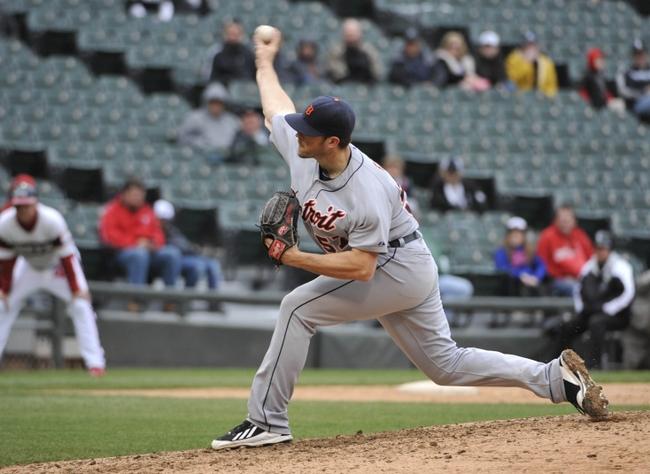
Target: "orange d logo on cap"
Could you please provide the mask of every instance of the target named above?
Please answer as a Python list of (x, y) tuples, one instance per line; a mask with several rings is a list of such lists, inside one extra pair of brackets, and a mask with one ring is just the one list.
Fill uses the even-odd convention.
[(305, 115), (309, 116), (313, 113), (314, 109), (313, 105), (310, 104), (305, 110)]

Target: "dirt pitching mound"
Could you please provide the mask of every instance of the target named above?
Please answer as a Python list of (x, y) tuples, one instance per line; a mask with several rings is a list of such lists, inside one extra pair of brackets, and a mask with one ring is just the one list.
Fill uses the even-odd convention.
[(208, 449), (29, 465), (2, 469), (0, 473), (52, 472), (61, 473), (104, 473), (127, 472), (133, 473), (170, 472), (200, 473), (215, 472), (259, 473), (263, 472), (286, 473), (323, 472), (334, 473), (356, 473), (466, 472), (600, 472), (618, 470), (628, 472), (648, 472), (650, 465), (650, 412), (622, 412), (612, 416), (608, 421), (594, 422), (580, 415), (561, 416), (436, 426), (369, 435), (339, 436), (335, 438), (307, 440), (264, 448), (242, 448), (216, 452)]

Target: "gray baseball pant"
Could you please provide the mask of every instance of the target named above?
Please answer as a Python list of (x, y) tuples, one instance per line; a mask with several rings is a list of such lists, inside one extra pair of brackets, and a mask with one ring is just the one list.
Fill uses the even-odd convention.
[(310, 339), (317, 327), (357, 320), (377, 319), (410, 361), (436, 383), (441, 385), (522, 387), (556, 403), (566, 400), (558, 358), (546, 364), (521, 357), (473, 348), (459, 348), (452, 339), (439, 294), (437, 267), (426, 245), (419, 239), (402, 248), (389, 248), (389, 256), (377, 269), (374, 278), (368, 282), (336, 279), (322, 276), (297, 288), (286, 296), (281, 303), (279, 317), (268, 350), (254, 379), (248, 405), (248, 419), (261, 428), (281, 434), (289, 434), (288, 407), (298, 376), (305, 364)]

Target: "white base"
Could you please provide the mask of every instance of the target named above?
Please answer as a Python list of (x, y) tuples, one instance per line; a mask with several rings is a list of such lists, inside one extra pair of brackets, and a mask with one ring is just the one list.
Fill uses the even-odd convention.
[(438, 395), (477, 395), (480, 390), (476, 387), (454, 386), (441, 386), (430, 380), (424, 380), (402, 384), (397, 387), (397, 390), (405, 393), (420, 394), (428, 394), (433, 396)]

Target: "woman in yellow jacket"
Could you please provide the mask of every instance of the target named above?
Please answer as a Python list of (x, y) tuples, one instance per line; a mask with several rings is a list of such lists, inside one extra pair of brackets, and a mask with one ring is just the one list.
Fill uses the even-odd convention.
[(556, 95), (558, 87), (556, 70), (553, 61), (546, 55), (541, 52), (536, 37), (533, 32), (529, 32), (524, 35), (524, 40), (521, 46), (510, 53), (506, 60), (506, 71), (509, 78), (519, 90), (526, 91), (534, 89), (538, 89), (546, 95), (552, 97)]

